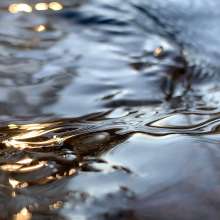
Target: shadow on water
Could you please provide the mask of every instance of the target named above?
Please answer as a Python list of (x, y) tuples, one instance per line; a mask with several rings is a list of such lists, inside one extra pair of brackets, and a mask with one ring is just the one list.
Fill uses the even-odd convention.
[[(219, 140), (220, 124), (218, 72), (218, 33), (219, 13), (216, 9), (219, 3), (213, 1), (196, 2), (163, 1), (157, 0), (153, 2), (112, 0), (108, 2), (98, 0), (88, 1), (65, 1), (40, 4), (35, 0), (21, 4), (13, 1), (0, 1), (0, 121), (0, 219), (78, 219), (169, 220), (174, 219), (183, 220), (220, 219), (219, 208)], [(206, 31), (208, 26), (212, 31)]]

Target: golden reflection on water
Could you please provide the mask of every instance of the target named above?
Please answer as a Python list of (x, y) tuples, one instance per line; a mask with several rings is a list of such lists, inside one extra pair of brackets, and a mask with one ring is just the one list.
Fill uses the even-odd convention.
[(14, 214), (13, 220), (30, 220), (32, 218), (32, 214), (30, 213), (26, 207), (25, 206), (22, 210), (21, 208), (21, 211), (15, 215)]
[(1, 164), (0, 169), (3, 171), (13, 172), (19, 170), (22, 166), (23, 165), (15, 164), (4, 164), (6, 165), (2, 165)]
[(34, 7), (35, 9), (39, 11), (48, 10), (48, 4), (47, 3), (39, 2), (41, 3), (37, 3)]
[(31, 163), (33, 160), (34, 159), (29, 158), (25, 158), (20, 160), (16, 163), (23, 165), (26, 165)]
[(19, 127), (15, 124), (9, 124), (8, 127), (10, 129), (17, 129)]
[(31, 130), (36, 130), (45, 129), (51, 126), (59, 125), (61, 122), (54, 122), (52, 123), (43, 123), (39, 124), (41, 123), (37, 124), (39, 123), (33, 124), (29, 124), (19, 125), (19, 128), (23, 130), (28, 130), (26, 131)]
[(46, 26), (44, 25), (39, 25), (37, 26), (33, 29), (37, 32), (44, 32), (46, 30)]
[(72, 135), (64, 137), (60, 137), (56, 135), (54, 135), (51, 137), (44, 140), (40, 139), (37, 141), (33, 141), (30, 139), (37, 138), (46, 134), (49, 132), (53, 132), (60, 129), (58, 128), (60, 127), (48, 129), (53, 126), (59, 124), (59, 122), (55, 123), (49, 123), (35, 124), (23, 125), (9, 124), (8, 127), (10, 129), (17, 129), (19, 132), (19, 134), (15, 134), (2, 142), (8, 147), (12, 147), (15, 148), (22, 150), (26, 148), (37, 148), (40, 146), (49, 146), (56, 144), (60, 144), (65, 140), (70, 137), (72, 137)]
[(9, 182), (12, 187), (12, 188), (16, 188), (17, 186), (20, 182), (16, 180), (9, 178)]
[[(22, 150), (26, 148), (38, 148), (40, 146), (47, 146), (49, 147), (54, 145), (55, 144), (61, 144), (64, 140), (69, 138), (70, 136), (63, 138), (58, 137), (54, 136), (54, 137), (48, 140), (44, 141), (33, 142), (29, 141), (25, 141), (19, 140), (19, 135), (17, 136), (10, 138), (12, 139), (4, 140), (3, 142), (7, 147), (11, 147), (16, 148)], [(24, 137), (26, 135), (21, 135), (21, 137)], [(30, 138), (32, 137), (30, 136), (29, 136)]]
[(43, 130), (35, 130), (37, 131), (32, 131), (21, 134), (14, 136), (13, 135), (13, 140), (19, 140), (32, 138), (37, 137), (44, 134), (46, 132)]
[(63, 9), (63, 5), (58, 2), (51, 2), (50, 4), (49, 2), (49, 7), (51, 10), (58, 11)]
[(20, 4), (13, 3), (15, 4), (11, 4), (8, 9), (10, 13), (16, 14), (14, 13), (22, 12), (31, 13), (32, 11), (32, 7), (30, 5), (23, 3), (18, 3)]
[(24, 143), (25, 142), (21, 142), (11, 139), (13, 140), (7, 140), (3, 141), (3, 145), (4, 144), (8, 147), (12, 147), (17, 148), (21, 150), (26, 149), (24, 148), (28, 148), (28, 144)]
[(40, 169), (41, 168), (47, 165), (47, 162), (45, 161), (40, 161), (38, 164), (26, 167), (21, 168), (20, 167), (19, 172), (26, 173), (24, 172), (29, 172)]
[(163, 47), (158, 47), (153, 51), (155, 52), (153, 52), (155, 57), (158, 57), (162, 55), (164, 51)]
[[(2, 165), (0, 166), (0, 170), (10, 172), (23, 172), (21, 173), (33, 171), (41, 168), (45, 166), (47, 166), (47, 162), (45, 161), (41, 161), (37, 163), (39, 164), (31, 165), (29, 164), (34, 160), (30, 159), (31, 160), (27, 159), (23, 159), (22, 162), (23, 164), (20, 163), (21, 161), (16, 162), (16, 164), (8, 164)], [(26, 163), (23, 162), (27, 161), (26, 162)]]
[(25, 3), (14, 3), (10, 5), (9, 4), (8, 10), (10, 13), (15, 14), (21, 12), (31, 13), (33, 10), (40, 11), (45, 11), (49, 10), (58, 11), (63, 9), (63, 5), (60, 3), (55, 1), (53, 2), (46, 3), (44, 2), (39, 2), (34, 5), (32, 5)]

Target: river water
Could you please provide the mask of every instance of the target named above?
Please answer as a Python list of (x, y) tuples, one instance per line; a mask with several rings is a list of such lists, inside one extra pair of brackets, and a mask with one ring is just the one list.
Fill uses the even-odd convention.
[[(39, 1), (17, 1), (1, 0), (0, 5), (0, 137), (0, 219), (28, 220), (32, 219), (121, 220), (218, 220), (220, 216), (220, 174), (220, 153), (219, 146), (220, 140), (219, 65), (220, 51), (220, 16), (218, 0), (197, 0), (191, 1), (165, 0), (66, 0), (52, 5), (44, 4), (39, 5)], [(11, 5), (20, 2), (26, 5)]]

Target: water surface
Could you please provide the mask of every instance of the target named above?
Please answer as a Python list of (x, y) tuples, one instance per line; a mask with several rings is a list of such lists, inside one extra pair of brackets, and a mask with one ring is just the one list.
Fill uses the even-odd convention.
[[(60, 1), (58, 6), (36, 6), (39, 1), (30, 1), (25, 7), (26, 12), (15, 13), (9, 6), (22, 1), (4, 1), (0, 3), (0, 135), (0, 219), (48, 219), (107, 220), (111, 219), (132, 220), (174, 220), (220, 219), (219, 158), (220, 125), (219, 94), (219, 26), (220, 22), (219, 5), (218, 0), (188, 1), (169, 0), (165, 1), (117, 0)], [(47, 7), (40, 11), (38, 7)]]

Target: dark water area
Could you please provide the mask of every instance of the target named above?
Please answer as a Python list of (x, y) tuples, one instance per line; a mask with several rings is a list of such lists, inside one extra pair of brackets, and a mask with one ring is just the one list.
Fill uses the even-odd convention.
[[(196, 0), (192, 1), (164, 0), (107, 0), (68, 0), (53, 4), (49, 1), (41, 5), (39, 1), (11, 1), (1, 0), (0, 5), (0, 158), (0, 220), (58, 219), (97, 220), (220, 220), (220, 148), (220, 110), (219, 95), (220, 21), (219, 2), (215, 0)], [(24, 5), (12, 5), (20, 2)]]

